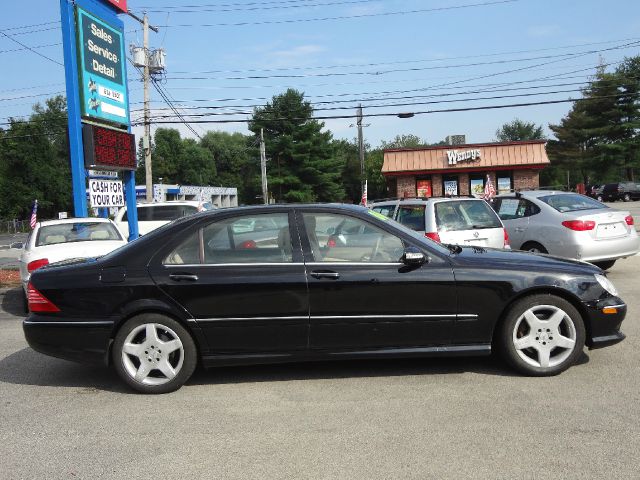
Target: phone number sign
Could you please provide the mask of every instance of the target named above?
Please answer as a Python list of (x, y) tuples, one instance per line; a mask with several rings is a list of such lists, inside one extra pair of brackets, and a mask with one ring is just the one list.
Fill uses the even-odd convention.
[(78, 32), (77, 44), (79, 57), (79, 76), (82, 111), (82, 117), (95, 121), (105, 121), (116, 126), (125, 128), (130, 125), (129, 104), (127, 91), (124, 37), (122, 30), (113, 27), (81, 8), (76, 7)]

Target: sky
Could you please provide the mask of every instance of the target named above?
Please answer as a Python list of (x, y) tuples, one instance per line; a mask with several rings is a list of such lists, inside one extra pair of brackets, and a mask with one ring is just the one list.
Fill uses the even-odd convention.
[[(166, 70), (159, 83), (199, 137), (209, 130), (249, 133), (246, 123), (254, 106), (261, 106), (290, 87), (299, 90), (314, 107), (316, 117), (343, 117), (322, 120), (335, 138), (352, 140), (358, 135), (354, 126), (357, 105), (363, 104), (365, 142), (374, 148), (398, 135), (413, 134), (428, 142), (437, 142), (452, 134), (464, 134), (468, 143), (494, 142), (497, 128), (516, 118), (542, 125), (549, 136), (548, 124), (558, 123), (572, 106), (568, 103), (448, 112), (433, 110), (460, 109), (576, 99), (600, 62), (612, 69), (626, 56), (640, 55), (640, 2), (636, 0), (453, 0), (128, 0), (129, 9), (138, 15), (147, 12), (151, 24), (159, 26), (159, 33), (150, 32), (150, 46), (166, 50)], [(33, 104), (65, 90), (58, 0), (30, 0), (23, 2), (4, 2), (0, 23), (0, 123), (30, 115)], [(177, 121), (152, 127), (177, 127), (186, 138), (197, 136), (169, 112), (159, 92), (151, 90), (154, 121)], [(132, 121), (141, 118), (142, 85), (138, 71), (128, 66)], [(126, 43), (142, 45), (141, 25), (124, 14)], [(240, 120), (236, 123), (195, 123), (221, 120)], [(397, 118), (403, 112), (415, 112), (412, 118)], [(141, 127), (134, 127), (134, 133), (141, 135)]]

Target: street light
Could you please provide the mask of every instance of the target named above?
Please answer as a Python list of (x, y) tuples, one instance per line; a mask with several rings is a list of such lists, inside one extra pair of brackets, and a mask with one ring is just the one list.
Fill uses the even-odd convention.
[(404, 119), (406, 118), (410, 118), (414, 117), (414, 113), (408, 112), (404, 113), (400, 113), (396, 115), (398, 116), (396, 117)]

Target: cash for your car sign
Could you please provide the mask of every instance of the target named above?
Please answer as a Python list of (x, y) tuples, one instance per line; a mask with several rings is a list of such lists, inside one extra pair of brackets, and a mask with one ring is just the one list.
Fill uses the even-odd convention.
[(122, 31), (111, 26), (81, 8), (77, 8), (79, 70), (82, 111), (82, 117), (94, 120), (101, 120), (127, 127), (130, 123), (127, 91), (124, 44)]
[(123, 185), (121, 181), (98, 179), (93, 178), (89, 180), (89, 189), (90, 203), (93, 208), (104, 207), (117, 207), (126, 205), (124, 196)]

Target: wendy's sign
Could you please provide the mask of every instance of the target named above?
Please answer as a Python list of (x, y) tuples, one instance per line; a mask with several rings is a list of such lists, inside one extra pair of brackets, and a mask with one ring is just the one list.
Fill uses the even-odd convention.
[(105, 2), (111, 5), (116, 9), (124, 13), (127, 13), (127, 0), (105, 0)]

